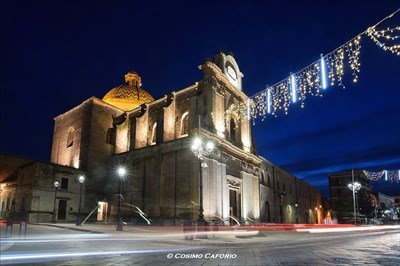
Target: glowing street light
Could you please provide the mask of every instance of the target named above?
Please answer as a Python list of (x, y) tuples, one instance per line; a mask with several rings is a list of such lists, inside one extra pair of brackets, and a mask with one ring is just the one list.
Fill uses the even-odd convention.
[(80, 220), (81, 204), (82, 191), (83, 185), (85, 178), (82, 174), (78, 179), (80, 183), (80, 195), (78, 209), (77, 223), (76, 224), (77, 226), (81, 225)]
[(361, 184), (357, 182), (354, 182), (354, 170), (352, 170), (352, 183), (350, 184), (348, 184), (348, 188), (352, 190), (353, 196), (353, 201), (354, 219), (354, 225), (357, 225), (356, 218), (357, 218), (356, 201), (356, 194), (359, 189), (360, 191), (361, 185)]
[(55, 223), (56, 223), (56, 201), (57, 191), (60, 185), (59, 181), (57, 179), (54, 183), (55, 191), (54, 204), (53, 209), (53, 213), (52, 222)]
[(199, 162), (199, 208), (198, 223), (196, 224), (203, 226), (205, 225), (203, 204), (203, 185), (202, 168), (206, 168), (207, 164), (204, 160), (204, 156), (207, 156), (211, 154), (214, 148), (214, 144), (210, 141), (209, 140), (206, 144), (199, 138), (195, 138), (192, 145), (191, 149), (195, 156), (198, 158)]
[(118, 211), (117, 215), (118, 217), (118, 221), (116, 229), (116, 231), (123, 231), (122, 220), (121, 214), (122, 202), (122, 183), (123, 179), (126, 174), (126, 169), (123, 167), (119, 167), (117, 171), (120, 180), (119, 191), (119, 196)]

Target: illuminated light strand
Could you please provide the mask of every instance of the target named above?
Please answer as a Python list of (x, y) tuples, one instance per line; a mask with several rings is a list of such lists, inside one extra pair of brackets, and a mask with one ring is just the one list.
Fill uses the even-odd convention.
[(387, 32), (394, 33), (398, 30), (400, 33), (400, 26), (393, 28), (387, 28), (387, 30), (376, 31), (375, 26), (368, 28), (366, 32), (367, 34), (375, 43), (377, 45), (386, 51), (389, 51), (397, 55), (400, 55), (400, 45), (395, 43), (390, 43), (400, 37), (399, 35), (395, 35), (395, 36), (388, 34), (386, 34)]
[(295, 76), (292, 74), (290, 79), (291, 93), (292, 99), (292, 103), (296, 103), (297, 99), (297, 95), (296, 80)]
[(379, 180), (384, 176), (386, 182), (388, 179), (392, 182), (396, 181), (398, 184), (400, 181), (400, 170), (389, 170), (375, 171), (371, 171), (363, 170), (363, 172), (369, 180), (375, 181)]
[[(332, 86), (337, 85), (345, 89), (343, 81), (345, 66), (347, 65), (351, 68), (353, 82), (357, 82), (361, 64), (360, 59), (361, 39), (363, 34), (369, 36), (374, 42), (385, 50), (388, 50), (400, 56), (400, 44), (387, 45), (378, 39), (382, 39), (394, 41), (400, 38), (397, 34), (400, 30), (400, 26), (379, 31), (375, 28), (384, 21), (394, 16), (400, 9), (394, 12), (341, 46), (332, 51), (311, 64), (281, 81), (250, 97), (251, 101), (251, 112), (253, 120), (260, 115), (264, 121), (266, 113), (277, 116), (277, 111), (281, 110), (287, 115), (290, 103), (295, 103), (298, 99), (301, 103), (303, 109), (307, 94), (314, 96), (322, 96), (319, 89), (324, 89), (328, 86), (328, 82)], [(268, 93), (272, 95), (268, 101)], [(292, 81), (294, 76), (295, 82)], [(293, 99), (296, 95), (296, 100)]]
[(321, 75), (322, 89), (326, 89), (327, 87), (327, 82), (326, 65), (325, 60), (322, 54), (321, 55), (320, 65), (321, 69)]
[(272, 104), (271, 99), (272, 96), (271, 95), (271, 90), (272, 89), (268, 88), (267, 93), (267, 113), (270, 114), (271, 112), (271, 102)]
[(358, 38), (353, 39), (353, 42), (350, 42), (346, 45), (345, 46), (349, 60), (350, 67), (352, 71), (353, 78), (353, 82), (357, 82), (358, 81), (358, 77), (357, 73), (361, 72), (360, 71), (359, 55), (360, 51), (359, 53), (360, 47), (361, 49), (360, 42), (361, 36), (356, 37)]

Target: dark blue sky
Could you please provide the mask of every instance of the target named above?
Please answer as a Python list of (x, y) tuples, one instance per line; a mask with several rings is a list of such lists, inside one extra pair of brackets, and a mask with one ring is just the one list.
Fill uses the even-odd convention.
[[(399, 1), (137, 1), (5, 1), (1, 0), (1, 108), (1, 151), (30, 158), (49, 161), (53, 129), (53, 118), (79, 104), (91, 96), (101, 98), (113, 87), (122, 83), (124, 73), (133, 69), (141, 75), (144, 88), (156, 98), (190, 85), (203, 76), (197, 67), (220, 50), (232, 51), (244, 75), (243, 85), (245, 93), (252, 95), (285, 78), (292, 72), (296, 72), (343, 44), (400, 7)], [(376, 170), (400, 168), (400, 57), (384, 51), (373, 43), (367, 36), (363, 36), (361, 44), (361, 71), (358, 84), (346, 80), (346, 89), (331, 87), (325, 91), (323, 97), (308, 97), (304, 109), (292, 105), (287, 116), (279, 112), (277, 117), (268, 116), (264, 121), (257, 120), (253, 130), (258, 152), (270, 161), (312, 184), (328, 196), (328, 173), (354, 168)], [(390, 195), (400, 194), (400, 183), (381, 182), (373, 183), (374, 188)], [(400, 13), (381, 26), (400, 26)], [(349, 69), (345, 69), (345, 76), (351, 76)]]

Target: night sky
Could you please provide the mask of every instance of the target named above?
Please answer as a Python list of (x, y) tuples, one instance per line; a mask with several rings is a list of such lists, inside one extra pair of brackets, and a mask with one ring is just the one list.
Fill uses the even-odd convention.
[[(244, 75), (243, 84), (245, 93), (250, 96), (283, 79), (319, 59), (321, 53), (326, 54), (337, 48), (399, 8), (399, 1), (200, 1), (5, 1), (1, 0), (1, 77), (1, 152), (49, 162), (54, 122), (52, 118), (76, 106), (91, 96), (101, 98), (112, 88), (123, 83), (126, 71), (135, 70), (142, 78), (143, 88), (157, 99), (172, 91), (180, 90), (203, 77), (197, 66), (220, 51), (232, 51)], [(324, 195), (328, 196), (328, 173), (351, 169), (388, 170), (400, 169), (400, 57), (383, 50), (364, 35), (361, 42), (361, 70), (358, 84), (345, 79), (346, 90), (336, 86), (327, 88), (322, 97), (308, 97), (304, 108), (294, 104), (287, 115), (278, 112), (277, 117), (269, 116), (263, 121), (257, 119), (252, 129), (258, 153), (277, 165), (317, 187)], [(371, 183), (375, 189), (389, 195), (400, 195), (400, 184), (383, 181)], [(400, 26), (400, 13), (382, 24), (382, 28)], [(345, 76), (351, 76), (349, 69), (345, 69)]]

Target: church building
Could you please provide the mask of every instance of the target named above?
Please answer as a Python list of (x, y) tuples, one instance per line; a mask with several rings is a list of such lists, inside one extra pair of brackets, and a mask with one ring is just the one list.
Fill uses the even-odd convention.
[[(217, 220), (222, 224), (267, 222), (286, 223), (319, 223), (323, 214), (320, 194), (316, 189), (281, 169), (257, 154), (251, 132), (251, 127), (246, 110), (250, 98), (242, 91), (242, 80), (244, 76), (232, 54), (220, 52), (214, 58), (203, 63), (199, 68), (204, 74), (202, 79), (183, 89), (172, 92), (157, 100), (141, 88), (141, 78), (138, 73), (131, 71), (125, 74), (125, 82), (109, 91), (102, 99), (92, 97), (54, 119), (55, 123), (51, 156), (51, 163), (85, 171), (85, 187), (83, 201), (85, 216), (95, 209), (91, 218), (100, 221), (115, 221), (120, 210), (123, 222), (178, 225), (187, 220), (196, 220), (202, 216), (206, 221)], [(123, 167), (126, 174), (117, 171)]]

